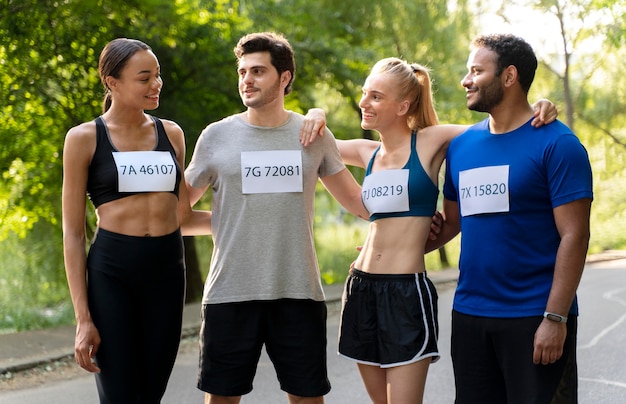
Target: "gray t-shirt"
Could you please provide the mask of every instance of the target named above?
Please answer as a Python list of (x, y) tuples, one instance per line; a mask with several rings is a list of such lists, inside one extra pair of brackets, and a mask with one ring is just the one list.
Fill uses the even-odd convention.
[[(187, 181), (194, 187), (199, 188), (210, 185), (213, 193), (212, 206), (212, 227), (214, 247), (209, 274), (204, 289), (203, 304), (259, 300), (271, 300), (284, 298), (324, 300), (314, 243), (313, 230), (315, 189), (319, 178), (338, 173), (345, 168), (338, 151), (333, 135), (329, 132), (305, 148), (300, 144), (299, 133), (304, 116), (290, 111), (288, 120), (279, 127), (260, 127), (251, 125), (242, 119), (242, 114), (231, 116), (207, 126), (199, 137), (190, 163), (185, 173)], [(299, 184), (303, 190), (293, 190)], [(296, 179), (301, 170), (301, 179)]]

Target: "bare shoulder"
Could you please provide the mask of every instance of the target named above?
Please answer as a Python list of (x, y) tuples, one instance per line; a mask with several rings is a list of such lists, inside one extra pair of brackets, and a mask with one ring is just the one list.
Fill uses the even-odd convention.
[(178, 133), (182, 134), (183, 132), (182, 128), (175, 122), (171, 120), (163, 119), (161, 119), (162, 122), (166, 131), (170, 132), (170, 130), (174, 132), (178, 132)]
[(186, 151), (185, 144), (184, 133), (182, 129), (176, 122), (169, 120), (165, 119), (161, 119), (164, 128), (167, 135), (175, 150), (177, 157), (180, 161), (183, 161)]
[(95, 135), (96, 130), (96, 126), (95, 121), (88, 121), (90, 122), (85, 122), (71, 128), (67, 131), (67, 136), (80, 137)]
[(96, 139), (96, 126), (95, 121), (89, 121), (78, 125), (71, 128), (67, 131), (65, 142), (66, 146), (70, 145), (75, 144), (79, 145), (83, 147), (91, 145), (95, 147)]
[(67, 171), (71, 167), (82, 167), (88, 164), (94, 154), (96, 147), (96, 125), (94, 121), (89, 121), (76, 126), (69, 129), (66, 135), (63, 151), (63, 155), (64, 165)]
[(184, 133), (182, 129), (176, 122), (169, 120), (161, 119), (165, 130), (169, 138), (173, 141), (184, 141)]

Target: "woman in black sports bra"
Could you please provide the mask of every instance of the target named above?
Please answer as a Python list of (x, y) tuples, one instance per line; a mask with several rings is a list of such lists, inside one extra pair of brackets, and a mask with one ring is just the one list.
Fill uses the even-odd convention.
[[(105, 91), (103, 114), (94, 121), (84, 123), (68, 130), (64, 147), (63, 218), (65, 266), (76, 319), (75, 360), (84, 369), (95, 374), (101, 404), (129, 402), (159, 403), (164, 392), (174, 363), (180, 339), (185, 287), (185, 271), (181, 227), (184, 222), (188, 234), (208, 234), (210, 230), (210, 212), (191, 211), (184, 181), (184, 133), (175, 122), (154, 118), (143, 111), (158, 108), (162, 82), (158, 60), (147, 45), (137, 40), (121, 38), (109, 42), (100, 55), (99, 72)], [(97, 213), (97, 230), (87, 255), (85, 235), (86, 195), (91, 199)]]

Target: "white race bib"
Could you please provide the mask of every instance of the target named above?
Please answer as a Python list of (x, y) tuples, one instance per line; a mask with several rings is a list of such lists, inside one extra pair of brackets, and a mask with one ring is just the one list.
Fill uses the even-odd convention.
[(133, 151), (131, 152), (113, 152), (114, 161), (117, 167), (118, 174), (119, 192), (169, 192), (174, 191), (176, 183), (176, 167), (175, 162), (171, 154), (165, 151)]
[(302, 153), (298, 150), (291, 151), (285, 150), (279, 151), (263, 151), (241, 152), (241, 161), (242, 192), (245, 194), (266, 193), (280, 193), (303, 192), (303, 184)]
[(492, 166), (466, 170), (459, 173), (459, 197), (461, 216), (467, 216), (489, 213), (509, 212), (509, 165), (503, 165), (501, 166)]
[(373, 173), (365, 177), (362, 187), (362, 200), (364, 205), (370, 214), (396, 212), (404, 212), (409, 210), (408, 183), (409, 169), (398, 169), (396, 170), (384, 170)]

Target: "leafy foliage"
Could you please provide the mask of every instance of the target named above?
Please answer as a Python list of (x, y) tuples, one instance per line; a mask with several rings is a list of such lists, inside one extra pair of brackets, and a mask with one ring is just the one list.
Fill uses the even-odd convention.
[[(12, 296), (21, 289), (25, 300), (14, 299), (13, 306), (23, 313), (19, 306), (31, 304), (54, 306), (62, 295), (68, 301), (63, 267), (60, 199), (62, 176), (62, 150), (65, 133), (70, 127), (92, 119), (100, 113), (103, 94), (97, 71), (98, 57), (105, 44), (115, 37), (129, 37), (141, 39), (150, 45), (161, 60), (166, 85), (163, 95), (163, 107), (155, 114), (176, 120), (183, 128), (192, 129), (197, 135), (205, 124), (241, 107), (235, 86), (223, 87), (228, 83), (236, 82), (232, 75), (232, 44), (223, 45), (237, 37), (246, 24), (228, 1), (211, 2), (209, 9), (200, 2), (140, 1), (21, 0), (6, 1), (0, 12), (0, 97), (8, 102), (0, 104), (0, 169), (3, 179), (0, 189), (0, 239), (3, 243), (0, 249), (7, 265), (0, 286), (3, 295)], [(17, 282), (26, 289), (15, 288), (13, 276), (19, 274), (37, 273), (47, 286), (46, 302), (29, 299), (38, 293), (38, 282)], [(94, 213), (90, 205), (88, 229), (95, 227)], [(32, 248), (45, 241), (50, 249)], [(208, 59), (221, 63), (217, 68)], [(37, 237), (42, 234), (48, 235), (43, 241)]]

